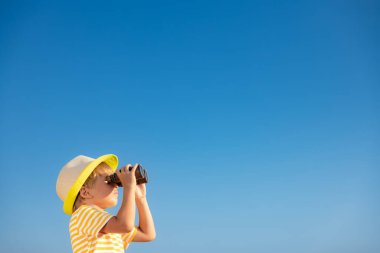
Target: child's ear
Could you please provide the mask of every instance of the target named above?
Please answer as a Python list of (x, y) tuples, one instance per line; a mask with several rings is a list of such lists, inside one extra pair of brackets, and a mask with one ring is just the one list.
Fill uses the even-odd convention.
[(80, 190), (80, 196), (84, 199), (91, 199), (93, 197), (89, 191), (89, 189), (88, 188), (84, 186), (84, 188), (83, 186)]

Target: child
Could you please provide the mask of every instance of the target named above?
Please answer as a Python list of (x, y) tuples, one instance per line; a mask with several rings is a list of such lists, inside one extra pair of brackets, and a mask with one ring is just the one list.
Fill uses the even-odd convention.
[[(56, 188), (58, 196), (62, 199), (64, 212), (71, 216), (69, 229), (73, 252), (75, 253), (112, 252), (123, 252), (128, 246), (130, 242), (146, 242), (154, 240), (156, 235), (153, 219), (148, 204), (146, 197), (146, 184), (136, 185), (135, 171), (137, 167), (137, 164), (133, 167), (129, 164), (116, 172), (123, 186), (123, 194), (122, 203), (115, 217), (106, 212), (105, 209), (115, 206), (118, 200), (118, 186), (115, 184), (108, 184), (104, 181), (106, 176), (114, 173), (118, 165), (118, 159), (116, 155), (108, 154), (95, 159), (81, 155), (76, 157), (70, 161), (62, 168), (57, 180)], [(137, 205), (139, 220), (139, 226), (135, 228), (135, 211)]]

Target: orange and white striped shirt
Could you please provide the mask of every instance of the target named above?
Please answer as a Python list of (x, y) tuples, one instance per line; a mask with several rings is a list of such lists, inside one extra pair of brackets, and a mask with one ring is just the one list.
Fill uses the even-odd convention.
[(69, 229), (73, 252), (74, 253), (123, 253), (136, 234), (137, 230), (135, 227), (130, 233), (122, 234), (115, 233), (99, 234), (99, 232), (103, 227), (113, 216), (101, 209), (95, 206), (82, 205), (73, 213), (70, 222)]

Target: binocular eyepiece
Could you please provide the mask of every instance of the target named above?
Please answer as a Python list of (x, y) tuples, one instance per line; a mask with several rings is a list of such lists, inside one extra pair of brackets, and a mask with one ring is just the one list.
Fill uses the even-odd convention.
[[(139, 164), (138, 165), (135, 172), (136, 179), (136, 183), (137, 185), (145, 183), (148, 183), (148, 174), (146, 170)], [(105, 182), (109, 184), (116, 184), (120, 187), (122, 187), (122, 184), (119, 178), (116, 173), (113, 174), (106, 177)], [(129, 170), (130, 171), (132, 170), (132, 166)]]

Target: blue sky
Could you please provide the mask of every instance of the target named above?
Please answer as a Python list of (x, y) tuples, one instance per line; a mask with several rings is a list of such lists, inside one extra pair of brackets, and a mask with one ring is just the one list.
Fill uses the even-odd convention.
[(127, 252), (280, 252), (379, 252), (380, 213), (379, 132), (379, 3), (375, 1), (119, 1), (112, 2), (90, 1), (53, 3), (49, 1), (17, 2), (2, 3), (0, 10), (0, 64), (1, 142), (0, 163), (3, 175), (1, 223), (3, 228), (0, 244), (4, 252), (70, 252), (71, 246), (67, 229), (69, 217), (62, 212), (62, 204), (55, 192), (55, 182), (60, 169), (67, 161), (79, 154), (95, 157), (109, 153), (118, 155), (121, 164), (140, 162), (147, 168), (151, 181), (148, 185), (148, 199), (156, 223), (157, 239), (150, 243), (132, 245)]

